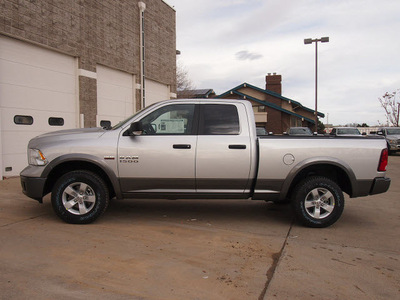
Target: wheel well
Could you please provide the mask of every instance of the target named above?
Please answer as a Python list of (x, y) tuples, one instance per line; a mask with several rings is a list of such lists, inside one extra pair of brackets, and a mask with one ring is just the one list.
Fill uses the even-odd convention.
[(49, 174), (48, 173), (45, 189), (45, 195), (51, 192), (56, 182), (60, 177), (69, 172), (77, 170), (84, 170), (91, 171), (95, 173), (101, 177), (104, 181), (109, 189), (110, 199), (115, 196), (115, 191), (111, 182), (108, 176), (104, 170), (95, 164), (89, 162), (83, 161), (69, 161), (60, 164), (53, 168)]
[(297, 184), (302, 180), (307, 177), (314, 176), (322, 176), (330, 179), (338, 184), (342, 191), (350, 195), (352, 194), (352, 188), (350, 179), (347, 173), (341, 168), (337, 166), (328, 164), (321, 164), (309, 166), (302, 170), (296, 175), (291, 184), (290, 188), (288, 192), (288, 198), (290, 198), (293, 191)]

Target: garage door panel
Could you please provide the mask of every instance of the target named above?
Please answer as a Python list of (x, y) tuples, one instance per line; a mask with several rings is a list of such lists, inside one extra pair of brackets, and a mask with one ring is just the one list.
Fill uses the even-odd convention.
[[(1, 126), (3, 131), (20, 131), (29, 132), (33, 131), (39, 133), (37, 134), (56, 130), (69, 129), (76, 128), (74, 120), (75, 113), (71, 113), (55, 111), (35, 111), (23, 109), (7, 108), (3, 108), (2, 111), (1, 122)], [(15, 124), (14, 119), (16, 115), (23, 116), (31, 116), (33, 119), (33, 125), (27, 125)], [(64, 122), (64, 126), (55, 126), (49, 124), (49, 118), (62, 118)]]
[[(3, 108), (1, 117), (2, 139), (3, 171), (3, 176), (18, 176), (20, 171), (27, 165), (26, 150), (30, 139), (46, 132), (75, 128), (74, 113), (46, 112), (38, 111), (34, 112), (23, 109), (11, 109)], [(33, 117), (33, 125), (18, 125), (14, 123), (14, 115), (28, 115)], [(64, 119), (64, 126), (53, 126), (49, 125), (48, 120), (51, 117), (60, 117)], [(5, 171), (5, 168), (8, 168), (11, 167), (12, 171)], [(24, 163), (20, 163), (22, 159)]]
[(27, 135), (27, 131), (7, 131), (3, 136), (3, 138), (10, 142), (3, 143), (3, 154), (10, 154), (8, 155), (17, 154), (26, 154), (26, 149), (28, 145), (29, 140), (36, 136), (40, 134), (42, 132), (38, 132), (30, 131)]
[[(98, 118), (101, 118), (101, 120), (109, 120), (111, 121), (110, 117), (111, 117), (116, 120), (121, 121), (132, 115), (133, 115), (133, 105), (125, 105), (125, 109), (121, 108), (123, 107), (118, 108), (118, 109), (114, 107), (114, 109), (109, 109), (108, 112), (98, 115)], [(113, 105), (115, 105), (115, 103), (110, 103)], [(101, 104), (104, 105), (106, 105), (106, 103)]]
[(154, 103), (164, 100), (170, 99), (170, 91), (168, 85), (163, 84), (152, 80), (147, 79), (145, 82), (146, 88), (145, 87), (146, 99), (146, 106), (148, 106)]
[(123, 87), (106, 83), (102, 82), (104, 83), (98, 83), (98, 98), (100, 98), (117, 101), (126, 102), (132, 102), (132, 88), (127, 87)]
[(97, 73), (98, 83), (104, 83), (122, 87), (131, 87), (133, 83), (132, 76), (131, 74), (117, 70), (106, 67), (100, 66), (98, 64), (97, 69)]
[(115, 126), (116, 125), (120, 122), (126, 119), (126, 116), (125, 118), (117, 116), (100, 115), (102, 116), (98, 116), (97, 120), (97, 124), (100, 124), (101, 121), (109, 121), (111, 122), (111, 126)]
[(0, 53), (0, 60), (6, 60), (12, 62), (17, 62), (21, 64), (29, 65), (35, 67), (40, 67), (41, 69), (58, 70), (56, 71), (74, 75), (75, 73), (75, 61), (69, 57), (50, 50), (13, 39), (4, 37), (0, 37), (1, 42)]
[(3, 172), (2, 176), (7, 177), (19, 176), (20, 172), (28, 165), (26, 152), (23, 154), (21, 153), (17, 154), (3, 154)]
[[(76, 128), (75, 118), (75, 113), (69, 113), (57, 111), (50, 112), (46, 111), (37, 111), (33, 113), (34, 121), (34, 125), (43, 132), (47, 132), (67, 129), (71, 129)], [(49, 122), (49, 118), (62, 118), (64, 123), (64, 125), (60, 126), (50, 125)], [(19, 127), (25, 125), (18, 125)]]
[(134, 114), (134, 108), (133, 103), (127, 103), (126, 101), (125, 106), (125, 117), (129, 117), (129, 116)]
[(27, 158), (27, 148), (29, 140), (34, 137), (42, 133), (43, 132), (37, 131), (26, 130), (12, 131), (3, 131), (3, 176), (18, 176), (20, 171), (28, 165)]
[(104, 113), (101, 115), (121, 116), (125, 116), (125, 111), (126, 107), (124, 102), (111, 100), (102, 98), (99, 98), (98, 109), (100, 111)]
[(75, 102), (71, 101), (71, 97), (75, 96), (68, 93), (64, 93), (56, 91), (51, 91), (42, 89), (38, 89), (21, 86), (6, 84), (0, 84), (0, 93), (1, 103), (3, 107), (13, 108), (36, 109), (40, 108), (41, 110), (52, 111), (59, 111), (75, 113), (76, 109)]
[(134, 110), (135, 92), (133, 83), (134, 81), (134, 76), (128, 73), (101, 66), (97, 66), (97, 121), (97, 125), (100, 125), (100, 121), (105, 120), (110, 121), (113, 126), (127, 117), (133, 114)]
[[(49, 131), (76, 128), (78, 118), (76, 89), (77, 77), (77, 69), (76, 58), (11, 38), (0, 36), (0, 136), (1, 140), (0, 163), (0, 176), (16, 176), (27, 165), (26, 152), (27, 144), (31, 138)], [(32, 125), (19, 125), (14, 122), (14, 116), (30, 116), (34, 119)], [(48, 123), (50, 118), (63, 118), (63, 126), (52, 126)], [(53, 122), (61, 119), (52, 119)], [(23, 118), (16, 118), (21, 121)], [(52, 124), (60, 124), (56, 122)]]
[(29, 87), (37, 89), (43, 89), (67, 93), (71, 92), (71, 86), (75, 86), (75, 76), (47, 69), (43, 69), (31, 66), (3, 60), (0, 60), (0, 70), (7, 70), (7, 74), (3, 74), (4, 71), (1, 71), (1, 83)]

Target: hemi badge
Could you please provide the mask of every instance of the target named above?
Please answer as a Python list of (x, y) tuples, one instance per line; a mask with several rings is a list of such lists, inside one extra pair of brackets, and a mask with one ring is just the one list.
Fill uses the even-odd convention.
[(107, 160), (114, 160), (115, 158), (115, 156), (104, 156), (104, 159)]

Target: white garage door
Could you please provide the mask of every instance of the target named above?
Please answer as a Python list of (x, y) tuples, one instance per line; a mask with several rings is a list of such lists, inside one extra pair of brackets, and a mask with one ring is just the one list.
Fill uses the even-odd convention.
[(76, 71), (76, 62), (75, 58), (23, 42), (6, 37), (0, 35), (0, 115), (1, 119), (0, 132), (0, 177), (16, 176), (27, 165), (26, 148), (29, 140), (33, 137), (46, 132), (77, 127), (77, 120)]
[(145, 84), (145, 91), (146, 97), (145, 101), (146, 107), (152, 104), (163, 100), (167, 100), (170, 99), (170, 90), (169, 86), (152, 80), (146, 79)]
[(97, 65), (97, 126), (105, 126), (107, 123), (113, 126), (130, 116), (135, 112), (135, 92), (134, 88), (135, 77), (131, 74), (99, 65)]

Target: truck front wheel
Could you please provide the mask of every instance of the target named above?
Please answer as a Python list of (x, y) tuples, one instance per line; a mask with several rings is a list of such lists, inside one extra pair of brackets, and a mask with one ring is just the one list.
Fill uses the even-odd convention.
[(107, 207), (109, 202), (109, 194), (107, 185), (104, 183), (103, 179), (93, 172), (82, 170), (74, 171), (64, 174), (55, 184), (51, 195), (52, 206), (56, 214), (63, 220), (68, 223), (79, 224), (84, 224), (91, 223), (103, 214)]
[(292, 206), (297, 219), (306, 226), (318, 228), (327, 227), (335, 223), (340, 217), (344, 208), (344, 196), (339, 186), (333, 181), (325, 177), (318, 176), (314, 176), (305, 179), (297, 185), (292, 195)]

